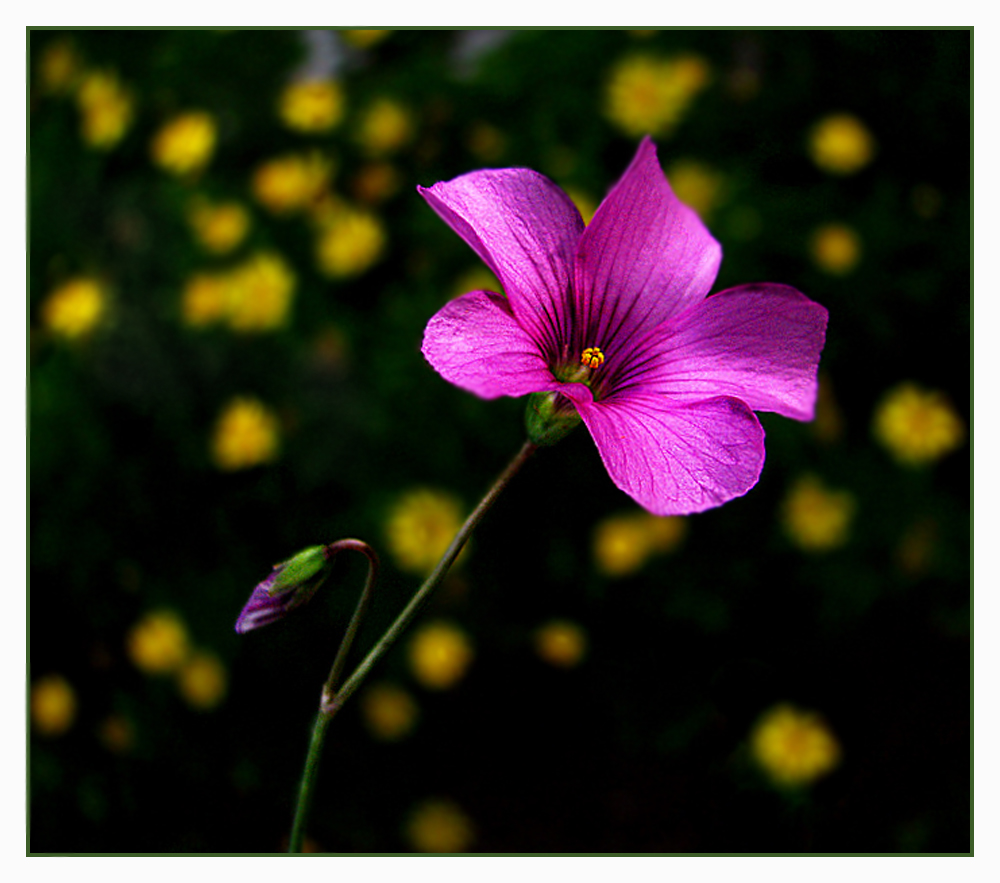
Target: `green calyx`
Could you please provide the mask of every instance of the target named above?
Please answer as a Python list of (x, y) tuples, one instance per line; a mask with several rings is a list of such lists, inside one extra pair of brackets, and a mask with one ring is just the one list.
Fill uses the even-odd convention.
[(329, 563), (323, 546), (314, 546), (303, 550), (277, 566), (278, 573), (268, 591), (271, 596), (278, 595), (301, 586), (323, 572)]
[(525, 416), (527, 433), (531, 441), (538, 446), (550, 446), (555, 444), (571, 432), (582, 420), (573, 405), (563, 396), (557, 393), (543, 392), (529, 395)]

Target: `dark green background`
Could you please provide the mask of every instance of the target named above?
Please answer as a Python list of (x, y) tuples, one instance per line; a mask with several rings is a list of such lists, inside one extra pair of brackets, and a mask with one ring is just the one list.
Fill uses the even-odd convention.
[[(361, 163), (347, 124), (323, 139), (298, 137), (278, 125), (274, 102), (304, 49), (294, 31), (80, 31), (72, 37), (91, 64), (115, 68), (139, 96), (138, 118), (123, 142), (104, 156), (81, 145), (73, 102), (29, 93), (31, 552), (30, 677), (58, 670), (75, 686), (80, 708), (74, 729), (57, 740), (30, 737), (30, 851), (273, 851), (282, 848), (319, 689), (363, 571), (356, 560), (339, 566), (344, 593), (325, 591), (308, 611), (247, 638), (232, 633), (241, 605), (271, 564), (303, 546), (353, 535), (380, 544), (385, 502), (416, 483), (452, 489), (471, 505), (521, 444), (523, 401), (480, 401), (441, 380), (418, 353), (423, 326), (477, 260), (413, 190), (484, 165), (465, 148), (472, 123), (488, 120), (508, 138), (501, 162), (553, 173), (554, 157), (570, 152), (575, 168), (558, 180), (600, 196), (625, 168), (636, 148), (600, 115), (601, 86), (611, 64), (629, 50), (699, 52), (715, 76), (672, 137), (658, 139), (661, 162), (695, 156), (725, 173), (731, 197), (710, 222), (725, 254), (716, 289), (763, 279), (794, 285), (830, 310), (824, 365), (845, 419), (840, 441), (823, 445), (808, 426), (764, 414), (768, 457), (758, 488), (722, 508), (691, 518), (685, 547), (620, 581), (599, 576), (590, 559), (594, 524), (631, 502), (612, 485), (585, 430), (531, 461), (481, 527), (465, 571), (467, 593), (443, 592), (431, 607), (469, 630), (478, 655), (458, 688), (435, 696), (411, 684), (401, 652), (391, 655), (378, 672), (412, 686), (423, 711), (417, 731), (397, 746), (372, 741), (352, 704), (331, 729), (310, 834), (326, 851), (406, 852), (400, 826), (413, 804), (428, 795), (451, 796), (475, 821), (479, 852), (964, 851), (970, 850), (969, 447), (922, 471), (899, 467), (870, 437), (871, 412), (884, 391), (906, 379), (945, 391), (968, 419), (970, 291), (970, 33), (965, 31), (664, 31), (642, 41), (623, 31), (518, 31), (460, 76), (451, 61), (459, 31), (397, 31), (342, 74), (350, 106), (389, 93), (417, 112), (418, 140), (395, 161), (405, 185), (380, 211), (391, 236), (385, 259), (356, 281), (330, 283), (314, 273), (307, 227), (256, 212), (253, 244), (277, 247), (300, 274), (293, 319), (285, 331), (254, 336), (184, 328), (178, 298), (185, 276), (203, 263), (183, 222), (185, 188), (150, 166), (148, 140), (173, 110), (201, 106), (220, 119), (220, 144), (202, 186), (249, 200), (248, 177), (258, 161), (309, 142), (336, 154), (342, 182)], [(845, 750), (841, 768), (802, 795), (773, 791), (749, 763), (746, 736), (759, 713), (784, 699), (823, 712)], [(169, 683), (138, 674), (124, 653), (124, 633), (148, 609), (166, 605), (181, 611), (196, 643), (217, 653), (230, 669), (229, 697), (215, 712), (192, 712)], [(224, 401), (249, 392), (277, 408), (288, 426), (281, 460), (268, 467), (224, 475), (210, 464), (206, 439)], [(804, 470), (853, 493), (859, 503), (849, 545), (823, 556), (798, 552), (779, 530), (780, 499)], [(59, 346), (35, 333), (38, 305), (65, 272), (95, 266), (114, 279), (116, 319), (82, 347)], [(808, 159), (805, 134), (820, 117), (846, 109), (866, 121), (880, 145), (874, 164), (848, 179), (823, 174)], [(571, 672), (546, 668), (532, 653), (531, 630), (550, 616), (575, 618), (589, 631), (592, 652)], [(807, 232), (831, 219), (854, 225), (865, 243), (862, 264), (843, 279), (823, 274), (809, 262)], [(368, 646), (417, 585), (387, 563), (382, 589), (359, 643)], [(893, 550), (921, 518), (936, 525), (932, 564), (918, 577), (897, 569)], [(135, 721), (136, 745), (128, 755), (110, 755), (93, 733), (111, 710)], [(316, 334), (330, 322), (345, 332), (349, 357), (334, 369), (315, 356)], [(727, 88), (727, 75), (747, 58), (760, 72), (760, 92), (743, 100)], [(912, 190), (923, 184), (942, 194), (940, 212), (927, 219), (913, 211)], [(38, 53), (60, 33), (30, 32), (31, 81)], [(748, 206), (761, 217), (759, 236), (738, 236)], [(117, 236), (124, 222), (145, 231), (136, 239)]]

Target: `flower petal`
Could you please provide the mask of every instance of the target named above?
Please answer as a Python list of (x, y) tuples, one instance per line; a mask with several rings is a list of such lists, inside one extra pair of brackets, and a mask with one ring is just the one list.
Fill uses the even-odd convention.
[(473, 291), (448, 302), (427, 324), (424, 335), (422, 351), (426, 359), (446, 380), (483, 398), (491, 399), (502, 395), (517, 396), (550, 389), (558, 386), (534, 339), (519, 325), (506, 298), (491, 292)]
[(555, 356), (568, 337), (571, 324), (570, 290), (573, 256), (584, 224), (576, 207), (566, 194), (545, 176), (527, 169), (513, 168), (477, 171), (418, 190), (436, 212), (472, 247), (499, 279), (520, 324)]
[(764, 461), (764, 431), (748, 406), (735, 398), (723, 397), (676, 406), (664, 396), (634, 391), (588, 405), (577, 404), (578, 410), (591, 433), (613, 482), (648, 510), (658, 515), (679, 515), (703, 511), (745, 494), (758, 480)]
[(584, 338), (574, 341), (577, 346), (599, 346), (610, 359), (619, 342), (655, 326), (692, 305), (709, 293), (721, 260), (721, 249), (694, 212), (680, 202), (674, 195), (658, 163), (655, 145), (646, 137), (625, 174), (602, 203), (580, 240), (574, 277), (580, 328)]
[(280, 570), (280, 566), (276, 566), (268, 577), (256, 586), (240, 614), (235, 627), (237, 633), (242, 634), (283, 618), (287, 613), (292, 592), (288, 591), (275, 595), (271, 595), (271, 589)]
[(813, 418), (817, 387), (817, 367), (824, 341), (828, 315), (826, 309), (789, 286), (766, 283), (742, 286), (710, 296), (658, 328), (636, 345), (635, 350), (624, 358), (625, 369), (614, 377), (614, 388), (620, 390), (635, 386), (669, 396), (672, 400), (690, 402), (721, 395), (737, 397), (756, 411), (773, 411), (794, 419), (809, 420)]

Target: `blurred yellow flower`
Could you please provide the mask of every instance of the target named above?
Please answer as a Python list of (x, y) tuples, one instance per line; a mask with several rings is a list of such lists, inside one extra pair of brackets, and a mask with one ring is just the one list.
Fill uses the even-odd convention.
[(840, 439), (843, 433), (844, 420), (840, 409), (835, 398), (831, 381), (827, 375), (820, 373), (814, 420), (812, 424), (812, 431), (816, 438), (825, 443), (831, 443)]
[(192, 327), (204, 327), (221, 321), (238, 333), (255, 333), (273, 330), (285, 325), (295, 293), (296, 277), (284, 259), (274, 252), (255, 252), (246, 260), (225, 271), (196, 273), (188, 279), (182, 292), (181, 312), (184, 322)]
[(604, 113), (611, 123), (628, 136), (639, 137), (646, 134), (664, 136), (670, 134), (682, 118), (694, 97), (707, 86), (711, 72), (706, 61), (697, 55), (687, 54), (671, 58), (662, 58), (643, 54), (627, 56), (616, 63), (610, 71), (605, 85), (604, 100)]
[(183, 321), (191, 327), (204, 327), (222, 319), (228, 309), (230, 280), (225, 273), (203, 273), (193, 275), (188, 279), (182, 292), (182, 302), (181, 306)]
[(47, 45), (41, 54), (37, 68), (40, 87), (47, 94), (64, 94), (70, 92), (77, 83), (82, 70), (82, 62), (72, 41), (68, 39), (59, 39)]
[(391, 98), (383, 97), (374, 101), (363, 113), (357, 124), (355, 138), (370, 155), (381, 156), (397, 151), (411, 141), (414, 133), (414, 120), (412, 112), (399, 102)]
[(400, 570), (422, 576), (429, 574), (445, 552), (464, 521), (464, 511), (461, 501), (450, 493), (430, 489), (418, 488), (402, 494), (392, 505), (386, 517), (385, 530), (387, 549)]
[(213, 254), (221, 255), (230, 252), (243, 241), (250, 227), (250, 216), (248, 211), (243, 205), (234, 201), (215, 203), (202, 199), (198, 199), (192, 203), (188, 212), (188, 220), (197, 241), (207, 251)]
[(112, 713), (101, 722), (97, 734), (101, 742), (107, 750), (114, 754), (126, 754), (134, 747), (135, 736), (134, 726), (129, 718), (117, 713)]
[(215, 120), (209, 113), (202, 111), (188, 111), (178, 115), (163, 125), (154, 137), (150, 147), (152, 159), (157, 166), (174, 175), (183, 176), (200, 171), (211, 159), (216, 145), (217, 131)]
[(587, 635), (583, 628), (576, 623), (566, 620), (552, 620), (537, 629), (534, 636), (536, 652), (541, 659), (551, 665), (561, 668), (573, 668), (581, 662), (587, 651)]
[(593, 557), (598, 570), (608, 576), (617, 577), (629, 575), (638, 571), (651, 556), (672, 551), (680, 545), (686, 533), (686, 521), (680, 517), (658, 517), (645, 512), (628, 512), (610, 516), (602, 520), (595, 528), (593, 539)]
[(131, 94), (123, 87), (113, 72), (90, 72), (85, 75), (76, 95), (77, 104), (81, 115), (81, 135), (86, 144), (97, 149), (110, 149), (121, 140), (131, 123), (134, 115), (134, 106)]
[(366, 727), (378, 739), (391, 742), (402, 739), (414, 729), (418, 715), (418, 706), (412, 696), (400, 687), (385, 682), (372, 685), (361, 695), (361, 710)]
[(348, 44), (360, 49), (366, 49), (371, 47), (384, 40), (391, 34), (391, 30), (383, 29), (346, 29), (339, 32), (341, 36)]
[(280, 327), (286, 322), (295, 291), (296, 279), (294, 272), (278, 254), (271, 252), (257, 252), (228, 273), (226, 321), (230, 328), (237, 332), (248, 333), (267, 331)]
[(279, 215), (287, 215), (303, 209), (315, 202), (325, 192), (331, 177), (333, 168), (331, 160), (316, 152), (302, 154), (293, 153), (274, 158), (259, 165), (253, 174), (251, 186), (255, 199), (268, 210)]
[(345, 278), (360, 275), (371, 267), (382, 255), (386, 242), (385, 230), (379, 218), (367, 210), (355, 208), (339, 200), (332, 200), (316, 214), (317, 224), (316, 259), (319, 270), (329, 278)]
[(474, 651), (467, 635), (456, 626), (444, 621), (432, 621), (418, 628), (408, 644), (409, 664), (414, 677), (423, 687), (434, 690), (444, 690), (455, 686), (464, 676), (473, 659)]
[(805, 475), (796, 481), (783, 502), (781, 516), (786, 535), (801, 549), (812, 552), (824, 552), (843, 546), (848, 541), (850, 528), (856, 506), (854, 496), (846, 491), (827, 489), (815, 475)]
[(250, 468), (270, 462), (277, 458), (279, 450), (279, 421), (273, 412), (256, 399), (248, 397), (236, 397), (227, 404), (216, 423), (211, 440), (211, 452), (213, 461), (218, 468), (225, 471), (235, 471)]
[(890, 390), (877, 405), (873, 421), (873, 430), (875, 437), (899, 463), (910, 466), (921, 466), (938, 460), (960, 447), (965, 441), (965, 424), (945, 395), (941, 392), (924, 390), (912, 382), (906, 382)]
[(104, 288), (96, 279), (89, 277), (76, 277), (62, 284), (50, 293), (40, 307), (40, 319), (43, 326), (54, 335), (66, 339), (77, 339), (87, 335), (93, 331), (107, 310), (107, 294)]
[(808, 136), (808, 151), (814, 163), (821, 169), (831, 174), (848, 175), (858, 172), (873, 160), (876, 150), (875, 139), (861, 120), (850, 114), (843, 113), (827, 116), (814, 125)]
[(597, 207), (596, 202), (587, 194), (576, 188), (570, 186), (563, 188), (565, 193), (569, 196), (579, 212), (585, 224), (589, 224), (592, 219)]
[(477, 266), (463, 273), (457, 280), (453, 288), (453, 297), (472, 291), (483, 290), (502, 293), (502, 288), (495, 275), (483, 266)]
[(908, 528), (900, 539), (894, 551), (894, 561), (900, 571), (910, 577), (924, 576), (936, 560), (939, 530), (938, 526), (932, 518), (923, 517), (918, 520)]
[(475, 834), (472, 822), (456, 803), (448, 799), (432, 798), (423, 801), (412, 810), (405, 824), (404, 833), (407, 840), (416, 851), (427, 853), (458, 853), (466, 851), (473, 841)]
[(754, 759), (776, 785), (789, 787), (804, 786), (831, 772), (839, 763), (841, 750), (837, 740), (825, 723), (815, 714), (800, 711), (789, 705), (783, 704), (771, 709), (760, 718), (751, 733), (751, 752)]
[(77, 703), (75, 691), (65, 678), (57, 674), (51, 674), (40, 678), (32, 684), (30, 695), (30, 714), (33, 729), (40, 735), (46, 737), (54, 737), (62, 735), (72, 727), (76, 715)]
[(830, 223), (822, 226), (813, 232), (809, 241), (809, 250), (813, 260), (820, 269), (832, 275), (846, 275), (856, 267), (860, 259), (862, 250), (860, 237), (854, 229), (847, 225), (838, 223)]
[(225, 696), (227, 685), (227, 673), (220, 660), (214, 654), (201, 650), (192, 653), (185, 661), (177, 673), (177, 686), (182, 697), (190, 706), (198, 710), (210, 710), (218, 706)]
[(357, 199), (365, 203), (374, 204), (380, 203), (397, 192), (402, 184), (402, 180), (399, 172), (387, 162), (371, 162), (361, 167), (352, 179), (351, 186), (352, 192)]
[(340, 83), (330, 79), (297, 80), (286, 86), (279, 99), (279, 113), (282, 120), (287, 127), (296, 131), (307, 133), (326, 132), (333, 128), (342, 120), (344, 112), (344, 95)]
[(694, 210), (704, 220), (710, 217), (714, 209), (721, 203), (725, 190), (725, 179), (720, 173), (706, 164), (694, 159), (681, 159), (672, 163), (666, 172), (666, 176), (673, 191), (679, 200)]
[(493, 125), (485, 122), (478, 122), (473, 125), (468, 134), (466, 143), (471, 154), (484, 163), (493, 163), (501, 158), (506, 148), (507, 138), (500, 129)]
[(142, 672), (153, 675), (169, 674), (178, 670), (188, 657), (190, 650), (188, 633), (185, 624), (175, 612), (167, 609), (158, 609), (147, 613), (131, 627), (126, 636), (126, 651), (133, 664)]
[(929, 184), (922, 183), (914, 186), (910, 195), (911, 204), (914, 212), (925, 220), (929, 220), (939, 215), (944, 203), (944, 197), (939, 189)]

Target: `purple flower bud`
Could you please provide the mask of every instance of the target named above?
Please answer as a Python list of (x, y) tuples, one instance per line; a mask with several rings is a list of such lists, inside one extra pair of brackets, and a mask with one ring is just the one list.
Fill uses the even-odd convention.
[(304, 550), (286, 561), (274, 566), (268, 577), (257, 585), (238, 618), (235, 628), (237, 633), (242, 634), (281, 619), (290, 611), (308, 602), (313, 596), (329, 573), (329, 559), (324, 546), (315, 546)]

